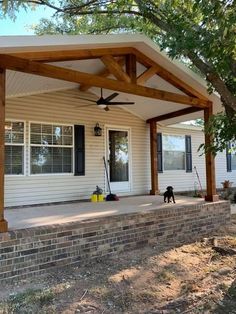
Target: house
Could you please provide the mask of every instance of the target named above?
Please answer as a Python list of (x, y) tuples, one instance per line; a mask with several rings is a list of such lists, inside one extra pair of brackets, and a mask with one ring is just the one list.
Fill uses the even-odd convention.
[[(214, 160), (210, 153), (206, 154), (207, 172), (205, 170), (205, 157), (197, 157), (196, 148), (204, 138), (200, 131), (177, 127), (167, 127), (173, 124), (203, 116), (207, 122), (212, 112), (222, 110), (219, 98), (214, 94), (208, 95), (205, 82), (195, 74), (177, 62), (171, 60), (151, 41), (142, 35), (129, 34), (100, 36), (34, 36), (0, 37), (0, 126), (0, 196), (1, 202), (0, 207), (1, 219), (0, 230), (6, 230), (3, 213), (4, 207), (67, 201), (89, 198), (97, 185), (108, 192), (103, 159), (103, 155), (108, 165), (112, 191), (121, 195), (155, 194), (171, 183), (178, 190), (186, 190), (193, 189), (196, 178), (192, 167), (196, 165), (201, 177), (203, 187), (207, 188), (207, 200), (213, 201), (218, 199), (216, 194)], [(116, 92), (120, 94), (111, 100), (117, 102), (135, 102), (134, 105), (110, 105), (100, 107), (96, 102), (100, 97), (101, 88), (103, 88), (103, 99)], [(223, 168), (221, 172), (217, 172), (217, 184), (226, 177)], [(102, 136), (95, 136), (94, 131), (95, 126), (102, 128)], [(162, 162), (164, 148), (167, 158)], [(5, 146), (5, 162), (3, 155)], [(206, 141), (211, 139), (206, 135)]]
[[(185, 124), (179, 123), (173, 125), (163, 126), (159, 126), (159, 132), (164, 138), (164, 142), (162, 139), (162, 164), (158, 172), (160, 190), (164, 191), (165, 187), (171, 182), (176, 191), (188, 191), (201, 190), (201, 188), (206, 189), (206, 179), (205, 158), (202, 152), (198, 151), (200, 144), (204, 143), (204, 134), (202, 130), (202, 127), (187, 123)], [(223, 187), (221, 183), (227, 180), (234, 183), (234, 187), (236, 183), (236, 154), (227, 154), (225, 150), (224, 152), (218, 153), (215, 159), (216, 187), (219, 189)], [(186, 140), (191, 140), (191, 150), (190, 148), (191, 159), (190, 163), (191, 167), (189, 171), (187, 158), (188, 153), (186, 145)], [(169, 142), (174, 143), (171, 148), (171, 153), (168, 149)], [(197, 174), (198, 172), (199, 180)]]

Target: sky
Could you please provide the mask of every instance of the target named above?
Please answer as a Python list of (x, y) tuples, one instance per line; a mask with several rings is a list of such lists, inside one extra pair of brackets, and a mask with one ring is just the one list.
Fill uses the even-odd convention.
[(30, 10), (26, 11), (22, 9), (17, 13), (17, 17), (15, 21), (12, 21), (12, 20), (8, 18), (2, 19), (0, 17), (0, 36), (9, 35), (34, 35), (34, 31), (29, 28), (33, 25), (37, 24), (41, 18), (50, 18), (54, 11), (48, 8), (40, 7), (36, 10), (32, 11)]

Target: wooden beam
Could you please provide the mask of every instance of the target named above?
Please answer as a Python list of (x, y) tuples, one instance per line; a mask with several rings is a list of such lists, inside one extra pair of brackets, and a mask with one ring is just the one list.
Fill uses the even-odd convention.
[(159, 69), (157, 69), (157, 74), (162, 78), (177, 88), (182, 91), (187, 95), (191, 96), (192, 97), (196, 97), (201, 99), (208, 100), (208, 98), (204, 96), (204, 95), (200, 93), (191, 86), (186, 83), (172, 73), (167, 70), (156, 62), (151, 59), (138, 50), (136, 49), (135, 48), (135, 52), (137, 59), (137, 61), (142, 64), (148, 68), (151, 66), (155, 66)]
[[(219, 200), (219, 197), (216, 192), (215, 171), (215, 162), (213, 154), (211, 152), (207, 152), (206, 154), (205, 152), (206, 173), (206, 179), (207, 195), (205, 196), (205, 200), (207, 201), (214, 202)], [(213, 113), (213, 107), (212, 102), (209, 107), (204, 109), (204, 120), (205, 124), (207, 124), (210, 118)], [(212, 140), (212, 136), (209, 135), (205, 133), (205, 145), (210, 144)]]
[(157, 130), (156, 121), (155, 123), (154, 121), (150, 123), (150, 149), (151, 167), (151, 186), (150, 195), (155, 195), (159, 194), (158, 183), (157, 161)]
[[(111, 74), (109, 70), (106, 68), (104, 68), (104, 69), (97, 73), (96, 75), (103, 77), (106, 77), (110, 75)], [(89, 85), (81, 84), (79, 88), (80, 91), (86, 91), (93, 86)], [(122, 57), (118, 59), (117, 62), (121, 67), (124, 65), (125, 61), (126, 60)]]
[(202, 110), (201, 108), (200, 108), (191, 107), (187, 108), (176, 111), (162, 115), (154, 117), (155, 118), (151, 118), (145, 121), (147, 122), (147, 123), (163, 121), (163, 120), (167, 120), (173, 118), (185, 115), (196, 112)]
[(137, 79), (137, 83), (138, 85), (142, 85), (146, 83), (146, 81), (152, 77), (157, 73), (159, 68), (156, 66), (151, 66), (151, 67), (147, 69), (141, 74), (139, 76)]
[(183, 104), (191, 105), (197, 107), (204, 108), (208, 106), (208, 101), (175, 93), (170, 92), (147, 87), (138, 85), (131, 83), (126, 82), (118, 81), (112, 79), (100, 77), (96, 75), (81, 72), (69, 69), (27, 60), (22, 58), (15, 57), (8, 55), (0, 54), (0, 67), (5, 68), (16, 71), (38, 75), (72, 82), (76, 83), (89, 85), (93, 86), (122, 92), (146, 97), (156, 99)]
[(120, 47), (116, 48), (106, 48), (84, 49), (75, 49), (77, 48), (65, 50), (52, 50), (54, 49), (43, 51), (35, 51), (15, 52), (7, 53), (7, 54), (21, 58), (24, 58), (28, 60), (43, 62), (54, 62), (63, 61), (76, 60), (93, 59), (100, 58), (105, 55), (120, 56), (124, 56), (128, 54), (133, 53), (133, 48), (127, 47)]
[(132, 54), (128, 54), (130, 55), (126, 55), (126, 72), (130, 78), (132, 83), (136, 83), (137, 73), (136, 59), (136, 55)]
[[(82, 49), (77, 49), (77, 46), (75, 44), (74, 48), (66, 50), (56, 50), (56, 47), (43, 51), (35, 51), (13, 52), (10, 50), (9, 52), (5, 51), (5, 53), (25, 59), (43, 62), (52, 62), (73, 60), (77, 60), (92, 59), (99, 58), (106, 55), (119, 56), (123, 56), (131, 54), (136, 55), (138, 63), (139, 62), (148, 68), (155, 66), (158, 68), (158, 75), (171, 84), (189, 96), (207, 100), (207, 98), (192, 87), (164, 68), (135, 48), (131, 47), (102, 48)], [(31, 48), (24, 48), (29, 50)]]
[(103, 62), (111, 74), (112, 74), (119, 80), (129, 83), (131, 82), (131, 78), (125, 73), (120, 65), (116, 61), (113, 57), (112, 55), (105, 55), (101, 57), (102, 62)]
[(4, 161), (5, 157), (5, 90), (6, 72), (5, 70), (0, 68), (0, 232), (7, 232), (8, 228), (8, 224), (6, 220), (4, 218), (4, 183), (5, 165)]

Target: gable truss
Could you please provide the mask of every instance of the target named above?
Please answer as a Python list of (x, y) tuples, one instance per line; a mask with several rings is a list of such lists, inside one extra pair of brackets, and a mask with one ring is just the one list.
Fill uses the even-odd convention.
[[(202, 109), (209, 106), (209, 100), (204, 96), (155, 62), (134, 48), (124, 47), (119, 48), (82, 49), (53, 51), (21, 52), (17, 52), (0, 55), (0, 68), (13, 70), (72, 82), (80, 84), (80, 90), (86, 90), (91, 86), (108, 89), (150, 98), (182, 104), (193, 106)], [(104, 63), (105, 69), (96, 74), (92, 74), (73, 70), (50, 64), (48, 62), (75, 60), (95, 59), (98, 58)], [(143, 85), (154, 75), (158, 75), (169, 83), (185, 93), (184, 95), (148, 87)], [(137, 62), (145, 66), (146, 70), (137, 77), (136, 70)], [(113, 75), (115, 79), (108, 78), (109, 75)], [(125, 69), (122, 68), (125, 64)]]

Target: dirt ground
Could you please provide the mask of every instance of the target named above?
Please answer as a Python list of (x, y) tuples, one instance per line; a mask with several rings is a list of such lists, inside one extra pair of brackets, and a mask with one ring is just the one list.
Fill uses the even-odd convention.
[[(220, 313), (225, 314), (236, 313), (236, 255), (221, 255), (212, 249), (212, 239), (204, 239), (202, 241), (172, 249), (168, 249), (161, 251), (155, 247), (149, 247), (119, 254), (120, 255), (94, 261), (83, 265), (65, 267), (52, 270), (45, 275), (4, 286), (0, 288), (0, 313), (4, 314), (15, 313), (23, 314), (36, 313), (43, 314), (60, 313), (67, 314), (76, 313), (97, 314), (140, 313), (144, 314), (207, 313)], [(236, 249), (236, 218), (231, 226), (217, 234), (217, 246), (230, 247)]]

